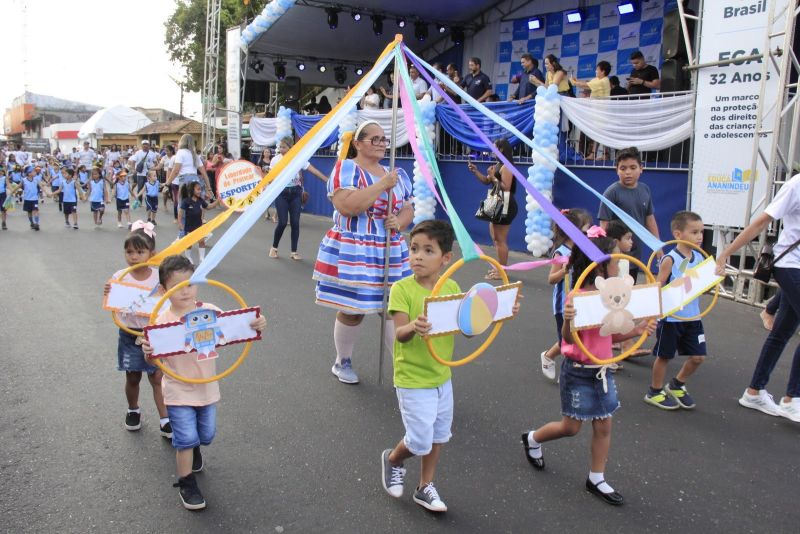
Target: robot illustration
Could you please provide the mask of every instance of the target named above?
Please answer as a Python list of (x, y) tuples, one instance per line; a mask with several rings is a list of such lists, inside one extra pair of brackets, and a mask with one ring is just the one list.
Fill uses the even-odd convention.
[(185, 340), (184, 349), (186, 353), (196, 350), (198, 354), (197, 360), (199, 361), (216, 358), (218, 354), (215, 350), (216, 345), (225, 345), (226, 341), (222, 332), (217, 322), (217, 314), (214, 310), (206, 309), (199, 309), (185, 315), (184, 319), (185, 327)]

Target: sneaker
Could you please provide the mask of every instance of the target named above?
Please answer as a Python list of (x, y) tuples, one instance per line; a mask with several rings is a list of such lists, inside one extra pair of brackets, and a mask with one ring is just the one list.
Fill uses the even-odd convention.
[(776, 416), (780, 415), (778, 406), (774, 401), (773, 397), (767, 391), (762, 389), (755, 395), (748, 394), (746, 389), (739, 401), (739, 404), (744, 407), (754, 409), (770, 415)]
[(556, 362), (545, 356), (547, 351), (543, 351), (540, 355), (541, 363), (541, 371), (545, 377), (552, 381), (556, 381)]
[(78, 230), (79, 228), (80, 227), (76, 224), (77, 225), (73, 225), (72, 227), (74, 230)]
[(37, 222), (35, 225), (34, 223), (33, 229), (36, 231), (40, 231), (40, 226)]
[(179, 478), (177, 483), (173, 484), (173, 487), (178, 487), (181, 500), (184, 507), (189, 510), (200, 510), (206, 508), (206, 503), (193, 474), (189, 474), (188, 476)]
[(357, 384), (359, 381), (358, 377), (352, 368), (352, 364), (350, 359), (346, 359), (339, 363), (335, 363), (332, 369), (332, 373), (337, 377), (340, 382), (348, 384)]
[(387, 449), (383, 451), (381, 459), (382, 465), (382, 481), (383, 487), (388, 494), (394, 498), (398, 498), (402, 497), (404, 486), (404, 478), (406, 473), (406, 469), (402, 465), (398, 466), (393, 466), (389, 460), (391, 449)]
[(72, 228), (71, 227), (70, 223), (66, 222), (65, 224), (65, 228), (70, 229), (68, 228)]
[(441, 499), (435, 487), (432, 482), (430, 482), (422, 488), (418, 488), (413, 495), (414, 502), (427, 509), (434, 512), (446, 512), (447, 508), (446, 504)]
[(647, 403), (665, 410), (675, 410), (681, 407), (675, 399), (667, 395), (663, 389), (654, 394), (649, 392), (645, 395), (644, 400)]
[(671, 388), (669, 384), (665, 386), (664, 390), (668, 396), (675, 400), (680, 407), (686, 409), (693, 409), (695, 406), (695, 402), (686, 389), (685, 385), (675, 389)]
[(120, 222), (118, 222), (117, 225), (118, 228), (123, 228), (123, 224)]
[(2, 230), (7, 230), (8, 228), (7, 229), (7, 224), (4, 222), (2, 222)]
[(204, 467), (204, 461), (200, 450), (200, 446), (196, 446), (193, 450), (192, 469), (193, 473), (201, 472)]
[(125, 422), (125, 428), (130, 431), (138, 431), (141, 427), (141, 417), (140, 413), (128, 411), (126, 415)]
[(782, 416), (795, 422), (800, 422), (800, 398), (793, 398), (788, 402), (782, 400), (780, 401), (778, 410), (778, 415)]
[(173, 431), (170, 423), (169, 421), (162, 426), (160, 426), (160, 432), (161, 436), (167, 439), (171, 439), (173, 436)]

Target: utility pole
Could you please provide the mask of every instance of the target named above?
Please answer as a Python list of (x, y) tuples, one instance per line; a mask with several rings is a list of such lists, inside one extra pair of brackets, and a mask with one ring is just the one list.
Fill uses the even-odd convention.
[(170, 74), (169, 77), (180, 89), (180, 107), (179, 111), (180, 119), (183, 120), (184, 118), (184, 94), (186, 81), (180, 81), (176, 79)]

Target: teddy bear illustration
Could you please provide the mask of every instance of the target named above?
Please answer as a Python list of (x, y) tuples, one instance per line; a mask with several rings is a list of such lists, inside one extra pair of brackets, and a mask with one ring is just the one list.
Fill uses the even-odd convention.
[(225, 345), (226, 343), (223, 333), (217, 322), (217, 315), (214, 310), (206, 309), (200, 309), (189, 313), (184, 317), (185, 331), (185, 339), (184, 348), (185, 352), (197, 351), (198, 355), (197, 357), (198, 361), (216, 358), (219, 354), (215, 351), (216, 345)]
[(627, 334), (635, 328), (634, 317), (626, 308), (630, 301), (634, 280), (629, 274), (622, 277), (611, 277), (607, 279), (600, 277), (595, 278), (595, 287), (599, 290), (603, 306), (609, 310), (601, 321), (600, 336), (606, 336), (617, 334)]

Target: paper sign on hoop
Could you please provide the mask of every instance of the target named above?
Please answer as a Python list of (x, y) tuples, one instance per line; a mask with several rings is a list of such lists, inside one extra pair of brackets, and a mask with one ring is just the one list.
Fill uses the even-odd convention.
[(222, 167), (219, 172), (217, 178), (217, 190), (220, 201), (228, 208), (241, 199), (248, 198), (245, 206), (237, 211), (243, 211), (256, 200), (258, 194), (248, 197), (252, 191), (257, 187), (262, 178), (261, 174), (257, 166), (250, 162), (242, 160), (238, 160), (229, 163)]
[(149, 317), (153, 308), (159, 299), (157, 295), (152, 295), (153, 289), (148, 287), (126, 282), (111, 280), (108, 282), (110, 289), (103, 302), (103, 309), (109, 311), (128, 313), (134, 314), (138, 316)]
[[(192, 314), (203, 311), (209, 311), (215, 314), (215, 322), (209, 328), (197, 329), (187, 328), (184, 320), (148, 326), (144, 327), (144, 335), (153, 350), (152, 358), (161, 358), (193, 352), (202, 352), (202, 348), (196, 350), (195, 345), (199, 344), (210, 344), (212, 352), (214, 346), (226, 346), (237, 343), (260, 340), (262, 335), (249, 325), (260, 316), (260, 306), (220, 312), (213, 310), (194, 310)], [(216, 357), (206, 353), (207, 358)], [(191, 346), (186, 350), (187, 345)]]
[(720, 283), (725, 278), (715, 275), (716, 261), (713, 257), (708, 257), (693, 268), (685, 272), (684, 276), (665, 285), (661, 290), (661, 297), (663, 316), (668, 316), (680, 310), (688, 304)]
[[(571, 330), (577, 331), (600, 327), (609, 311), (603, 304), (600, 291), (587, 291), (572, 294), (572, 302), (576, 311), (576, 316), (571, 323)], [(632, 286), (630, 301), (625, 308), (633, 317), (635, 321), (661, 317), (660, 285), (657, 283)]]
[(424, 298), (424, 313), (432, 327), (427, 336), (433, 337), (463, 333), (467, 335), (475, 335), (479, 334), (492, 324), (513, 318), (513, 308), (523, 282), (515, 282), (510, 284), (495, 287), (497, 298), (495, 312), (483, 329), (473, 334), (465, 331), (459, 323), (459, 311), (463, 312), (465, 304), (465, 298), (469, 298), (473, 291), (462, 293)]

